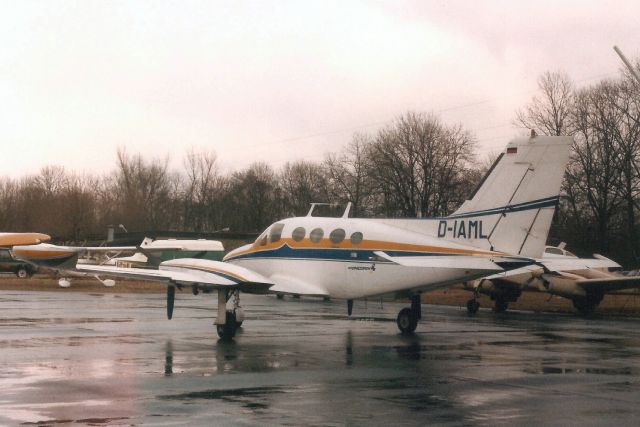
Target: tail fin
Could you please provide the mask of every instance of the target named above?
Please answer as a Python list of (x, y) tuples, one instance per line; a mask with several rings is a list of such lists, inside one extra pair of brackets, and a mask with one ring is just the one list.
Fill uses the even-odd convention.
[(555, 208), (558, 202), (559, 193), (569, 154), (572, 137), (535, 136), (530, 138), (516, 139), (508, 144), (470, 199), (465, 202), (456, 212), (440, 222), (439, 237), (447, 238), (452, 237), (459, 242), (460, 232), (466, 233), (466, 243), (476, 247), (531, 257), (540, 257), (543, 252)]

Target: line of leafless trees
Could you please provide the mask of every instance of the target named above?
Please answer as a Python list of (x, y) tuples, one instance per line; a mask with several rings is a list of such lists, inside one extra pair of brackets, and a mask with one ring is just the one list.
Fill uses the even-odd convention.
[(573, 135), (574, 143), (570, 164), (565, 175), (561, 204), (556, 217), (554, 235), (567, 242), (580, 253), (587, 255), (596, 252), (611, 256), (628, 266), (637, 267), (640, 262), (638, 240), (638, 215), (640, 207), (640, 84), (629, 75), (624, 73), (620, 78), (603, 80), (588, 87), (576, 88), (568, 76), (559, 72), (547, 72), (539, 80), (539, 94), (524, 108), (516, 113), (517, 123), (543, 134), (554, 135)]
[(330, 154), (321, 162), (300, 161), (288, 163), (278, 170), (264, 163), (255, 163), (243, 170), (227, 174), (221, 173), (215, 153), (191, 150), (184, 156), (184, 167), (178, 172), (169, 169), (167, 160), (147, 160), (120, 149), (117, 154), (117, 166), (112, 173), (102, 176), (78, 175), (56, 166), (45, 167), (36, 175), (16, 180), (0, 178), (0, 230), (40, 230), (67, 241), (80, 241), (88, 235), (104, 232), (109, 224), (125, 224), (129, 230), (143, 231), (164, 230), (207, 232), (227, 228), (237, 231), (259, 231), (279, 218), (305, 214), (311, 202), (329, 202), (344, 206), (350, 200), (355, 216), (429, 216), (446, 214), (456, 207), (472, 189), (481, 173), (474, 165), (474, 140), (461, 126), (445, 126), (433, 115), (407, 113), (374, 136), (359, 133), (340, 153)]
[[(185, 154), (182, 168), (178, 171), (170, 170), (167, 159), (146, 159), (119, 148), (114, 172), (102, 176), (80, 175), (56, 166), (44, 167), (39, 174), (18, 179), (0, 178), (0, 230), (47, 232), (60, 241), (81, 242), (89, 236), (104, 234), (108, 224), (125, 224), (130, 231), (173, 230), (177, 231), (210, 232), (228, 228), (233, 231), (258, 232), (279, 218), (305, 214), (311, 202), (331, 202), (343, 207), (348, 201), (353, 204), (352, 215), (359, 217), (424, 217), (447, 215), (469, 196), (486, 170), (487, 159), (478, 159), (475, 138), (461, 126), (446, 125), (435, 115), (409, 112), (374, 134), (356, 134), (340, 152), (328, 154), (321, 162), (297, 161), (276, 169), (265, 163), (255, 163), (242, 170), (226, 174), (221, 171), (216, 153), (191, 150)], [(578, 89), (564, 73), (545, 73), (539, 80), (540, 91), (529, 104), (516, 113), (516, 124), (543, 134), (555, 135), (568, 134), (575, 138), (571, 163), (566, 174), (560, 208), (555, 218), (552, 240), (565, 240), (575, 252), (585, 255), (598, 251), (635, 268), (639, 263), (637, 218), (640, 208), (640, 87), (627, 75)]]

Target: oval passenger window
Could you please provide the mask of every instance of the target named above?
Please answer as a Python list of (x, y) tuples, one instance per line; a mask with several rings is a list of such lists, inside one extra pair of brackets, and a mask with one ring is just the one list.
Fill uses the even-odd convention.
[(338, 228), (340, 229), (336, 229), (331, 232), (329, 238), (332, 243), (337, 244), (338, 244), (344, 240), (346, 234), (344, 229)]
[(351, 236), (351, 243), (354, 244), (358, 244), (362, 242), (363, 238), (363, 234), (360, 232), (354, 232)]
[(316, 228), (310, 232), (310, 239), (313, 243), (317, 243), (321, 241), (324, 235), (324, 231), (320, 228)]
[(306, 232), (305, 228), (301, 227), (298, 227), (293, 230), (292, 235), (292, 239), (297, 242), (301, 241), (304, 239)]

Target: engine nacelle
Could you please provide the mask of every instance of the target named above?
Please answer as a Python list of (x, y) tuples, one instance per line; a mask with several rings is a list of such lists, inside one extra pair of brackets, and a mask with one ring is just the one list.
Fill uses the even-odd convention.
[(570, 299), (574, 297), (585, 297), (586, 293), (584, 289), (577, 284), (577, 280), (581, 279), (581, 277), (573, 274), (562, 272), (564, 273), (546, 273), (541, 275), (541, 279), (544, 281), (546, 290), (551, 294), (561, 296)]

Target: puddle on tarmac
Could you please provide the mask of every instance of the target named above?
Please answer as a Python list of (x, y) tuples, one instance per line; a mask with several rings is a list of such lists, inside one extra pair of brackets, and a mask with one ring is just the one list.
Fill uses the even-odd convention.
[(181, 394), (160, 396), (159, 398), (165, 400), (180, 400), (184, 401), (201, 400), (218, 400), (231, 403), (237, 403), (248, 409), (255, 410), (267, 409), (269, 407), (268, 398), (273, 395), (287, 393), (295, 391), (295, 387), (271, 386), (267, 387), (256, 387), (232, 389), (226, 389), (206, 390)]

